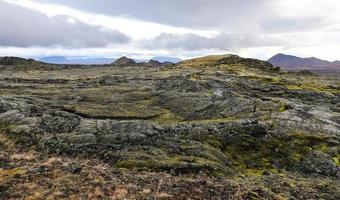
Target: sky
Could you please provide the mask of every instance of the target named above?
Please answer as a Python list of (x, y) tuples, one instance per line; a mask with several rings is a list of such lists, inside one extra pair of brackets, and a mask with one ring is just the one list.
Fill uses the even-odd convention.
[(38, 57), (51, 56), (84, 57), (111, 57), (128, 56), (140, 59), (151, 58), (155, 56), (167, 56), (178, 57), (183, 59), (205, 55), (233, 53), (245, 57), (267, 59), (278, 53), (282, 53), (304, 57), (316, 57), (329, 60), (340, 60), (340, 0), (334, 0), (95, 0), (0, 0), (0, 56)]

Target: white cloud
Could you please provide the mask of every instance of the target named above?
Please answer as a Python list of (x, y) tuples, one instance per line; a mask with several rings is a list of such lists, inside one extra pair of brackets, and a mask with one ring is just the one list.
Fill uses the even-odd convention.
[(95, 14), (74, 9), (65, 6), (50, 4), (37, 3), (33, 1), (29, 0), (1, 0), (11, 3), (24, 7), (38, 11), (50, 17), (62, 16), (66, 16), (94, 26), (100, 26), (109, 29), (118, 30), (137, 40), (138, 39), (152, 38), (164, 32), (171, 33), (190, 33), (208, 37), (213, 36), (219, 33), (219, 32), (212, 30), (199, 30), (184, 28), (176, 27), (160, 24), (142, 21), (131, 17), (125, 16), (116, 16), (114, 17), (106, 15), (100, 14)]

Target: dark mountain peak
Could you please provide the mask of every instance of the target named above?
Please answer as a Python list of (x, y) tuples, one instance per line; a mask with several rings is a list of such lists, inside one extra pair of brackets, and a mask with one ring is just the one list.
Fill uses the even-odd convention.
[(269, 62), (269, 60), (282, 59), (292, 59), (299, 58), (297, 56), (289, 55), (281, 53), (279, 53), (275, 55), (268, 60)]
[(162, 66), (170, 66), (175, 64), (172, 62), (164, 61), (166, 62), (161, 62), (157, 60), (152, 59), (147, 62), (148, 65), (157, 67)]
[(159, 66), (163, 64), (163, 63), (160, 62), (156, 60), (150, 59), (152, 60), (149, 60), (148, 64), (154, 66)]
[(116, 60), (113, 64), (118, 65), (133, 65), (137, 63), (132, 59), (125, 56), (122, 57)]
[(31, 59), (27, 59), (16, 57), (9, 57), (5, 56), (7, 57), (0, 57), (0, 65), (6, 66), (23, 65), (28, 64), (39, 63), (38, 61)]
[(286, 56), (290, 56), (292, 55), (288, 55), (281, 53), (279, 53), (275, 55), (272, 57), (277, 57)]
[(331, 62), (314, 57), (304, 58), (299, 57), (290, 55), (286, 55), (281, 53), (279, 53), (269, 59), (268, 62), (269, 62), (275, 66), (277, 66), (287, 70), (332, 70), (330, 71), (337, 70), (335, 71), (340, 70), (340, 62)]

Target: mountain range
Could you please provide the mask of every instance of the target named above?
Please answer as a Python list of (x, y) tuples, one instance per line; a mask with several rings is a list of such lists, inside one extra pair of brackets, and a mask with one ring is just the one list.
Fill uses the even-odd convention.
[(332, 62), (313, 57), (307, 58), (303, 58), (295, 56), (282, 54), (280, 53), (268, 59), (268, 62), (285, 70), (300, 70), (321, 71), (340, 71), (340, 61), (336, 61)]
[[(109, 64), (113, 63), (119, 59), (121, 58), (116, 58), (102, 57), (96, 58), (76, 57), (55, 56), (49, 56), (47, 57), (43, 57), (36, 59), (38, 60), (45, 63), (56, 64), (67, 64), (88, 65), (96, 65)], [(172, 63), (176, 63), (181, 61), (181, 59), (174, 57), (166, 57), (156, 56), (151, 59), (151, 60), (156, 61), (158, 61), (162, 63), (170, 62)], [(148, 62), (148, 60), (146, 59), (134, 59), (135, 62), (139, 63), (144, 62)]]
[[(314, 57), (305, 58), (279, 53), (267, 60), (273, 65), (281, 68), (284, 70), (288, 70), (292, 71), (296, 70), (325, 71), (340, 71), (340, 61), (334, 61), (332, 62)], [(98, 57), (98, 58), (75, 57), (55, 56), (50, 56), (48, 57), (43, 57), (36, 59), (44, 63), (59, 64), (64, 64), (87, 65), (95, 65), (110, 64), (115, 62), (121, 58)], [(173, 57), (159, 56), (155, 56), (150, 60), (155, 61), (162, 63), (177, 63), (183, 60)], [(145, 59), (134, 59), (134, 62), (139, 63), (146, 63), (150, 61)]]
[[(181, 62), (181, 59), (173, 57), (154, 57), (149, 60), (136, 59), (128, 58), (124, 56), (120, 58), (92, 58), (72, 57), (68, 58), (63, 56), (52, 56), (50, 57), (44, 57), (36, 59), (38, 61), (43, 62), (40, 64), (49, 64), (72, 65), (97, 65), (116, 64), (120, 64), (125, 63), (126, 65), (133, 64), (146, 64), (154, 66), (167, 65)], [(279, 67), (284, 70), (292, 71), (296, 71), (307, 70), (315, 72), (340, 72), (340, 61), (334, 61), (332, 62), (314, 57), (307, 58), (303, 58), (295, 56), (282, 54), (280, 53), (268, 59), (268, 62), (277, 67)], [(21, 58), (12, 59), (8, 59), (12, 57), (2, 57), (1, 63), (6, 65), (10, 64), (9, 61), (14, 62), (15, 59), (16, 64), (17, 64), (26, 59), (19, 59)], [(30, 59), (31, 62), (36, 61), (32, 59)]]
[(77, 64), (88, 65), (107, 64), (113, 63), (116, 60), (113, 58), (83, 58), (77, 57), (73, 58), (69, 58), (62, 56), (50, 56), (48, 57), (44, 57), (37, 59), (40, 61), (45, 63), (58, 64)]

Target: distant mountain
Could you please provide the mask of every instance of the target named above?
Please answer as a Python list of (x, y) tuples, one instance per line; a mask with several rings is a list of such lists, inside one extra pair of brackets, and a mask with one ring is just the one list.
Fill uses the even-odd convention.
[(146, 63), (152, 66), (160, 66), (164, 63), (162, 63), (156, 60), (150, 59), (152, 60), (150, 60)]
[(340, 66), (340, 61), (336, 60), (338, 61), (334, 61), (333, 64), (338, 65)]
[(120, 58), (113, 62), (114, 65), (133, 65), (137, 63), (132, 59), (124, 56)]
[(164, 62), (159, 62), (161, 61), (150, 59), (152, 60), (150, 60), (144, 64), (155, 67), (167, 67), (175, 65), (175, 63), (169, 62), (168, 61)]
[(36, 62), (38, 61), (32, 59), (28, 59), (16, 57), (9, 57), (5, 56), (7, 57), (0, 57), (0, 65), (5, 66), (14, 66), (30, 64), (36, 64), (40, 62)]
[[(66, 64), (87, 65), (93, 65), (110, 64), (114, 62), (118, 59), (116, 58), (104, 58), (106, 57), (92, 58), (73, 57), (57, 56), (50, 56), (46, 57), (42, 57), (37, 59), (38, 60), (45, 63), (56, 64)], [(181, 59), (173, 57), (161, 57), (156, 56), (150, 60), (158, 61), (161, 63), (176, 63), (182, 61)], [(148, 62), (148, 60), (144, 59), (135, 59), (133, 60), (137, 63)]]
[(269, 59), (268, 62), (269, 62), (274, 65), (286, 70), (312, 70), (310, 71), (317, 70), (336, 71), (340, 71), (340, 61), (336, 61), (332, 62), (325, 60), (320, 59), (313, 57), (307, 58), (303, 58), (295, 56), (282, 54), (277, 54)]
[(60, 68), (58, 69), (70, 67), (66, 65), (59, 65), (49, 64), (32, 59), (29, 59), (17, 57), (11, 57), (5, 56), (7, 57), (0, 57), (0, 70), (4, 69), (23, 70), (42, 70), (40, 69), (49, 70), (53, 70), (58, 68)]
[(62, 56), (51, 56), (49, 57), (44, 57), (39, 59), (39, 61), (47, 63), (56, 64), (66, 64), (66, 62), (68, 62), (67, 58)]
[(150, 60), (160, 61), (158, 62), (164, 63), (166, 62), (177, 63), (183, 60), (175, 57), (167, 57), (157, 56), (155, 57), (154, 57)]
[(75, 58), (69, 58), (62, 56), (52, 56), (48, 57), (44, 57), (39, 59), (39, 61), (47, 63), (56, 64), (71, 64), (88, 65), (94, 65), (109, 64), (113, 62), (114, 62), (115, 58)]

